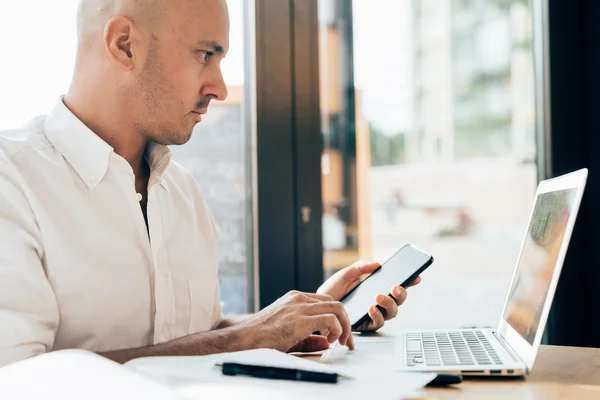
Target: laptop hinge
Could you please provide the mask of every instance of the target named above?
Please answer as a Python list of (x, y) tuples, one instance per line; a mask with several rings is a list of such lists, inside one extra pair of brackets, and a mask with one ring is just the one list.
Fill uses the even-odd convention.
[(525, 370), (526, 374), (529, 374), (529, 370), (525, 362), (515, 353), (510, 345), (497, 331), (492, 332), (500, 344), (504, 347), (508, 354), (512, 357), (514, 361), (519, 361), (525, 365)]

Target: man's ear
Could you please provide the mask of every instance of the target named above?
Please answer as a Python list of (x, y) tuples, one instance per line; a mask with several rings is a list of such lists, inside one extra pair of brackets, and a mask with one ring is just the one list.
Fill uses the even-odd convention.
[(120, 69), (124, 71), (132, 71), (136, 59), (132, 44), (132, 37), (135, 27), (131, 20), (122, 16), (117, 16), (108, 21), (105, 27), (104, 36), (104, 45), (110, 60)]

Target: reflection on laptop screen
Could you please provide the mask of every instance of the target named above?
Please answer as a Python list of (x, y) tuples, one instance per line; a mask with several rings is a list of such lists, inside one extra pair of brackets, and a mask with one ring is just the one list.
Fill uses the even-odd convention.
[(527, 235), (505, 312), (504, 319), (526, 340), (533, 345), (544, 305), (558, 257), (577, 191), (577, 188), (541, 193), (537, 198)]

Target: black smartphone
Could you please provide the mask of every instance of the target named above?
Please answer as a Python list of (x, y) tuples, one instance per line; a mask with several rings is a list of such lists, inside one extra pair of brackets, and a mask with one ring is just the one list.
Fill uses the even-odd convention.
[[(398, 285), (405, 287), (415, 279), (426, 269), (432, 264), (434, 260), (432, 256), (424, 252), (413, 245), (409, 244), (403, 247), (380, 267), (345, 296), (341, 300), (350, 319), (352, 325), (352, 329), (355, 330), (370, 318), (368, 314), (368, 308), (374, 304), (377, 294), (389, 292), (391, 285)], [(378, 305), (376, 306), (382, 311), (384, 310)], [(390, 292), (389, 296), (393, 298)]]

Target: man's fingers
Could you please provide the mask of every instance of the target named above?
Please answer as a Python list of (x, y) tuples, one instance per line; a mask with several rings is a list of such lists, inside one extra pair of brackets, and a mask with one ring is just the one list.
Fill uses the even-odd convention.
[(314, 303), (309, 306), (311, 310), (310, 313), (314, 315), (321, 314), (332, 314), (337, 317), (342, 328), (342, 332), (338, 339), (340, 344), (348, 346), (348, 340), (351, 339), (352, 332), (351, 331), (351, 324), (348, 316), (342, 304), (338, 302), (317, 302), (319, 303)]
[(407, 292), (404, 288), (397, 286), (393, 286), (395, 287), (392, 287), (390, 292), (394, 298), (395, 302), (398, 306), (402, 305), (405, 301), (407, 297)]
[[(319, 333), (327, 338), (330, 343), (338, 340), (340, 344), (348, 347), (354, 350), (354, 342), (352, 336), (351, 326), (349, 318), (342, 304), (337, 301), (333, 301), (333, 297), (323, 294), (305, 293), (293, 291), (288, 294), (293, 303), (300, 307), (298, 309), (303, 315), (324, 318), (318, 319), (312, 318), (313, 328), (312, 333)], [(335, 317), (335, 323), (330, 319)]]
[[(353, 336), (352, 334), (351, 334), (348, 339), (346, 346), (350, 348), (350, 349), (354, 349), (355, 347)], [(330, 333), (329, 329), (324, 331), (322, 331), (318, 334), (328, 343), (328, 339), (327, 339)], [(316, 351), (318, 350), (313, 350)]]
[(312, 293), (308, 293), (297, 291), (289, 291), (288, 296), (296, 303), (313, 303), (321, 301), (328, 301), (330, 302), (334, 300), (330, 295)]
[(322, 337), (327, 337), (329, 334), (329, 330), (325, 329), (327, 330), (321, 331), (320, 330), (319, 335), (324, 336)]
[[(326, 294), (308, 293), (295, 291), (290, 292), (290, 294), (295, 296), (295, 303), (313, 304), (317, 304), (325, 302), (332, 303), (341, 304), (334, 301), (332, 297)], [(321, 335), (325, 339), (331, 335), (329, 329), (324, 329), (313, 332), (314, 335)], [(309, 313), (310, 315), (314, 314), (314, 307)]]
[(354, 350), (355, 348), (354, 337), (351, 332), (347, 342), (347, 346), (350, 350)]
[(355, 273), (360, 276), (360, 275), (373, 273), (376, 270), (381, 266), (379, 263), (375, 262), (358, 261), (352, 265), (352, 269), (354, 269)]
[(372, 326), (368, 326), (368, 330), (376, 330), (382, 327), (383, 327), (385, 321), (383, 316), (381, 312), (375, 306), (371, 306), (369, 309), (368, 313), (372, 321), (370, 325)]
[[(328, 330), (329, 332), (327, 339), (330, 344), (338, 340), (339, 340), (344, 331), (336, 314), (323, 314), (319, 315), (314, 315), (308, 318), (312, 327), (312, 331), (323, 331)], [(343, 344), (340, 340), (340, 344)]]
[(380, 294), (376, 296), (376, 303), (380, 306), (385, 309), (385, 313), (384, 317), (386, 321), (394, 318), (398, 315), (398, 305), (395, 300), (388, 296)]
[(415, 286), (419, 284), (420, 282), (421, 284), (421, 277), (419, 276), (409, 284), (408, 283), (407, 288)]

